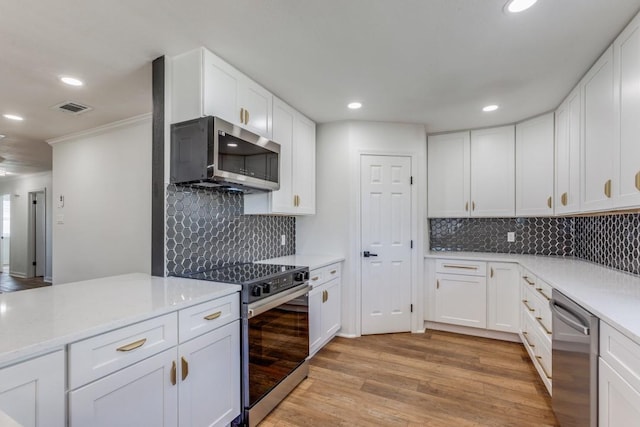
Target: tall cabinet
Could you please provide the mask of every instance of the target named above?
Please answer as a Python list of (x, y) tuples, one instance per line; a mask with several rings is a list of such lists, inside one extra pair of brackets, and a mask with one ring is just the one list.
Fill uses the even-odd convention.
[(555, 187), (554, 191), (555, 197), (555, 214), (566, 214), (580, 212), (580, 156), (582, 112), (582, 86), (578, 85), (569, 95), (555, 112)]

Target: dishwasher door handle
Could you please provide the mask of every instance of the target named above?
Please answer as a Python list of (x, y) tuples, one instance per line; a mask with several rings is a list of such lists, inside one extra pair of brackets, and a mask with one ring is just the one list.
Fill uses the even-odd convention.
[(585, 325), (580, 321), (581, 319), (576, 315), (563, 306), (557, 303), (555, 299), (551, 299), (549, 303), (550, 308), (555, 315), (559, 317), (559, 319), (572, 328), (582, 333), (586, 336), (590, 336), (590, 330), (589, 326)]

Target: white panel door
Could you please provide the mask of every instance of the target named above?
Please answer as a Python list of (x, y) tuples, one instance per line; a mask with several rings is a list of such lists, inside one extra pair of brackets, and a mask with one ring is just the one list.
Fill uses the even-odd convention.
[(550, 113), (521, 123), (516, 125), (516, 216), (546, 216), (553, 215), (554, 165), (554, 113)]
[(578, 86), (565, 100), (556, 112), (555, 171), (555, 214), (575, 213), (580, 210), (580, 158), (582, 109), (581, 96), (582, 87)]
[(436, 274), (436, 288), (435, 301), (436, 305), (435, 314), (435, 320), (438, 322), (480, 328), (486, 328), (487, 322), (487, 311), (486, 276), (475, 276), (465, 275), (443, 274)]
[[(387, 333), (409, 331), (411, 323), (411, 200), (411, 157), (362, 155), (361, 161), (361, 248), (363, 256), (361, 260), (362, 278), (362, 334)], [(370, 252), (372, 256), (364, 257), (365, 252)]]
[(429, 136), (428, 141), (428, 217), (435, 218), (468, 217), (470, 213), (470, 135), (468, 131), (441, 135)]
[(496, 128), (471, 131), (471, 216), (482, 217), (492, 217), (497, 216), (506, 217), (515, 216), (515, 130), (513, 125)]
[(489, 270), (487, 282), (487, 328), (500, 331), (517, 333), (519, 331), (520, 287), (520, 276), (517, 264), (505, 263), (490, 263), (488, 266)]
[(614, 120), (614, 77), (612, 47), (610, 47), (594, 65), (584, 78), (583, 94), (584, 112), (584, 134), (582, 149), (583, 166), (582, 175), (582, 199), (581, 208), (583, 212), (609, 209), (613, 206), (611, 197), (617, 190), (618, 183), (614, 176), (614, 160), (617, 149), (616, 134)]
[(599, 427), (637, 427), (640, 423), (640, 392), (634, 388), (617, 372), (603, 359), (599, 357), (598, 406)]
[(616, 207), (634, 207), (640, 205), (640, 80), (637, 76), (640, 76), (640, 15), (638, 15), (620, 35), (614, 43), (615, 76), (616, 80), (614, 87), (619, 88), (620, 97), (617, 103), (619, 122), (620, 150), (615, 159), (615, 170), (619, 172), (617, 190), (614, 194), (614, 203)]

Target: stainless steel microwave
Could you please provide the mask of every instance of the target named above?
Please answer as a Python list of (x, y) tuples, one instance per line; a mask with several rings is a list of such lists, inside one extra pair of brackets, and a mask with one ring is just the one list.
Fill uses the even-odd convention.
[(280, 145), (270, 140), (217, 117), (208, 116), (171, 125), (170, 183), (195, 185), (247, 192), (260, 191), (271, 191), (279, 189), (280, 154)]

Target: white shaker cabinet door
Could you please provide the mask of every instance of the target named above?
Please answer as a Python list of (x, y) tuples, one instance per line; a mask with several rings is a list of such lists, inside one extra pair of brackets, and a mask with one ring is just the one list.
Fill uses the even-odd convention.
[(577, 213), (580, 209), (580, 155), (582, 112), (581, 92), (583, 87), (577, 86), (569, 95), (556, 111), (555, 116), (556, 131), (555, 148), (555, 201), (554, 206), (556, 214)]
[(486, 321), (486, 293), (487, 285), (485, 276), (475, 276), (444, 274), (436, 274), (436, 290), (435, 294), (436, 306), (435, 320), (439, 322), (479, 328), (485, 328), (487, 324)]
[(61, 427), (65, 425), (65, 360), (64, 351), (60, 350), (56, 352), (11, 366), (0, 369), (0, 410), (16, 422), (25, 427)]
[(582, 196), (581, 211), (585, 212), (610, 209), (612, 205), (612, 196), (617, 191), (618, 185), (614, 175), (614, 160), (617, 149), (616, 135), (614, 119), (614, 75), (612, 47), (610, 47), (594, 65), (583, 79), (584, 133), (582, 145), (582, 158), (583, 162), (582, 179)]
[(546, 216), (553, 215), (554, 165), (554, 113), (550, 113), (521, 123), (516, 124), (516, 216)]
[(520, 311), (519, 296), (520, 298), (520, 276), (517, 264), (505, 263), (488, 263), (487, 294), (487, 328), (493, 330), (516, 333), (519, 331)]
[(471, 131), (471, 216), (484, 217), (509, 217), (515, 215), (515, 131), (514, 126), (505, 126), (503, 127)]
[(468, 131), (448, 134), (429, 136), (428, 141), (428, 216), (433, 218), (468, 217), (470, 213), (470, 136)]
[(204, 56), (203, 88), (204, 94), (204, 115), (216, 116), (232, 123), (242, 125), (241, 120), (238, 97), (241, 81), (241, 76), (237, 70), (210, 52), (205, 50), (203, 54)]
[(634, 388), (617, 372), (605, 361), (599, 357), (598, 400), (598, 415), (600, 427), (635, 427), (640, 425), (640, 392)]

